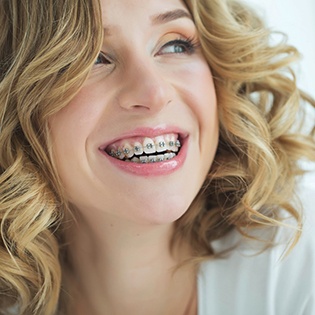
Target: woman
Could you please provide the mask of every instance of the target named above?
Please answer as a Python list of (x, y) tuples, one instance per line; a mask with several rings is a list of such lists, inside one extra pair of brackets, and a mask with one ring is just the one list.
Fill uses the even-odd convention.
[[(0, 1), (1, 26), (1, 128), (0, 143), (1, 151), (0, 212), (2, 241), (0, 258), (1, 308), (3, 314), (151, 314), (290, 314), (312, 314), (314, 263), (314, 241), (302, 235), (300, 242), (293, 248), (299, 237), (303, 219), (297, 202), (292, 196), (297, 193), (296, 181), (303, 171), (299, 162), (302, 158), (315, 159), (314, 135), (301, 133), (296, 117), (304, 110), (300, 101), (315, 102), (296, 88), (293, 75), (287, 67), (297, 56), (296, 50), (283, 43), (270, 47), (269, 32), (252, 12), (236, 1), (208, 0), (137, 0), (65, 1), (61, 4), (48, 0)], [(293, 254), (274, 268), (273, 261), (285, 247), (274, 246), (284, 238), (288, 248), (303, 256), (308, 245), (313, 247), (305, 258), (311, 269), (306, 277), (299, 278), (304, 269), (295, 267)], [(283, 276), (288, 272), (298, 279), (294, 290), (288, 289)], [(287, 298), (296, 299), (294, 309)], [(284, 232), (280, 226), (288, 226)]]

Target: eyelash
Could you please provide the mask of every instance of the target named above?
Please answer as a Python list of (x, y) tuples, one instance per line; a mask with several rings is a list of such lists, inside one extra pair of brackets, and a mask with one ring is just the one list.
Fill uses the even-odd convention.
[[(159, 51), (156, 55), (159, 56), (165, 54), (163, 55), (174, 54), (186, 54), (190, 55), (194, 53), (198, 45), (196, 41), (192, 38), (183, 39), (179, 38), (179, 39), (172, 40), (168, 42), (161, 47)], [(104, 52), (100, 52), (94, 64), (94, 65), (103, 64), (110, 64), (111, 62), (108, 58)], [(184, 51), (177, 51), (171, 52), (161, 53), (161, 51), (171, 46), (175, 46), (180, 47), (184, 49)]]
[[(183, 39), (179, 38), (181, 39), (176, 39), (168, 42), (161, 47), (160, 51), (161, 51), (166, 48), (173, 46), (176, 46), (184, 48), (184, 51), (179, 52), (173, 51), (175, 52), (163, 53), (165, 54), (187, 54), (189, 55), (194, 53), (197, 47), (197, 45), (196, 41), (192, 38)], [(159, 52), (158, 51), (157, 55), (162, 55), (164, 54)]]
[(109, 61), (107, 56), (104, 54), (106, 53), (100, 52), (96, 59), (94, 63), (94, 65), (103, 64), (110, 64), (110, 61)]

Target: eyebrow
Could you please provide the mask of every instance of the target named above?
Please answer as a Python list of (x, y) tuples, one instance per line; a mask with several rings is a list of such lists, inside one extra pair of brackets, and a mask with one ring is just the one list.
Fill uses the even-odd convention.
[[(191, 20), (192, 20), (192, 18), (190, 14), (186, 11), (181, 9), (175, 9), (177, 10), (168, 11), (160, 14), (152, 15), (150, 18), (152, 24), (155, 25), (162, 24), (176, 20), (182, 18), (187, 18)], [(104, 26), (104, 34), (108, 36), (112, 34), (112, 27), (110, 26)]]
[(175, 10), (169, 11), (159, 14), (151, 16), (150, 18), (153, 25), (166, 23), (177, 19), (184, 18), (188, 18), (192, 20), (192, 18), (190, 14), (186, 11), (181, 9), (177, 9)]

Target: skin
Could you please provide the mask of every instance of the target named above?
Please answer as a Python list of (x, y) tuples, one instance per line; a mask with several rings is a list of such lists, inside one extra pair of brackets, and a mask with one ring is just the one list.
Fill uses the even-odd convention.
[[(191, 267), (181, 268), (174, 274), (173, 269), (178, 263), (189, 256), (189, 247), (184, 243), (172, 254), (169, 248), (174, 222), (186, 212), (201, 186), (213, 160), (218, 141), (218, 126), (216, 96), (211, 72), (198, 44), (198, 38), (193, 21), (181, 13), (169, 19), (151, 21), (154, 16), (179, 9), (189, 14), (182, 1), (176, 0), (107, 0), (101, 1), (105, 33), (102, 52), (83, 87), (70, 104), (52, 117), (50, 121), (56, 167), (65, 189), (66, 195), (74, 209), (76, 220), (68, 229), (69, 253), (72, 262), (70, 280), (75, 289), (73, 314), (122, 314), (153, 315), (184, 314), (187, 308), (185, 301), (195, 298), (191, 310), (187, 314), (196, 314), (195, 272)], [(117, 167), (99, 151), (100, 146), (140, 127), (161, 130), (172, 126), (184, 131), (187, 136), (187, 154), (183, 165), (171, 173), (155, 176), (141, 176), (129, 173)], [(187, 48), (186, 39), (193, 39), (194, 49)]]

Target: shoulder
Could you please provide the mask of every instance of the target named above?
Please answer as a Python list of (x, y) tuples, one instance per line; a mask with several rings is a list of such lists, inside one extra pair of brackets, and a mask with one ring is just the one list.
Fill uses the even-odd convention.
[(307, 173), (301, 180), (297, 190), (304, 209), (304, 225), (302, 235), (298, 243), (288, 255), (284, 255), (287, 248), (288, 229), (281, 228), (277, 230), (276, 240), (277, 245), (258, 254), (257, 249), (260, 244), (255, 241), (245, 241), (235, 231), (214, 245), (218, 248), (224, 248), (241, 243), (236, 249), (232, 250), (228, 256), (207, 261), (201, 265), (198, 279), (199, 309), (199, 315), (215, 314), (226, 315), (252, 315), (311, 315), (315, 314), (315, 235), (314, 231), (315, 223), (315, 167), (314, 171)]

